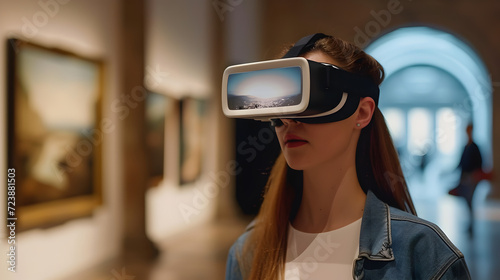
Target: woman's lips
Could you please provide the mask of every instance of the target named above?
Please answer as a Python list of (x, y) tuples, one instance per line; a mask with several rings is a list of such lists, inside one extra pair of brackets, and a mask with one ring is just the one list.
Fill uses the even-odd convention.
[(284, 139), (285, 145), (287, 147), (291, 148), (298, 147), (304, 145), (308, 143), (308, 141), (302, 138), (292, 134), (287, 134)]

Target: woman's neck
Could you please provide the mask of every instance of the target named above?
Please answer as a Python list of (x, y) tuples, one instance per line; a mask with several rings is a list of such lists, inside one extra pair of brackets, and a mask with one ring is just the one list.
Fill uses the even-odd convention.
[(304, 175), (302, 200), (296, 216), (292, 223), (296, 229), (306, 232), (324, 232), (340, 228), (349, 224), (357, 220), (362, 217), (366, 196), (359, 184), (354, 163), (347, 166), (343, 164), (324, 166), (310, 170), (305, 170)]

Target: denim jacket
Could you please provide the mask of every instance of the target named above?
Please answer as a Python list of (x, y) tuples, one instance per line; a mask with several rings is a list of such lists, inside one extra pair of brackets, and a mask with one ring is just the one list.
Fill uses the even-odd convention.
[[(368, 191), (362, 222), (359, 245), (359, 254), (353, 265), (353, 279), (451, 279), (470, 279), (470, 275), (462, 253), (455, 247), (437, 225), (400, 210), (389, 206), (377, 198), (373, 193)], [(253, 226), (249, 226), (244, 234), (240, 236), (230, 249), (226, 269), (226, 280), (244, 280), (236, 256), (240, 252), (247, 237), (252, 231)]]

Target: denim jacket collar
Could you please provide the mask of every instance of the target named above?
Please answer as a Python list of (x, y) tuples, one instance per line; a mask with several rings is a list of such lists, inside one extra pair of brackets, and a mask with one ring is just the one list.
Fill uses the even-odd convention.
[(394, 255), (391, 246), (392, 246), (392, 242), (390, 216), (390, 209), (388, 205), (379, 200), (371, 191), (368, 191), (365, 206), (361, 228), (361, 232), (359, 244), (359, 254), (353, 266), (353, 279), (358, 280), (364, 278), (364, 272), (363, 268), (364, 260), (367, 259), (374, 261), (394, 261)]
[(381, 201), (370, 191), (368, 191), (365, 206), (361, 228), (361, 233), (359, 247), (359, 257), (363, 257), (375, 261), (390, 261), (394, 260), (393, 251), (391, 247), (392, 243), (390, 216), (390, 210), (387, 204)]

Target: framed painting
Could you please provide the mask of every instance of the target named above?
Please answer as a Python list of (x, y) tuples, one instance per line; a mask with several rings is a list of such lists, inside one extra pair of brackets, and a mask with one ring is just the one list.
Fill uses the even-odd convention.
[(166, 119), (171, 117), (175, 101), (171, 98), (165, 95), (149, 91), (146, 100), (146, 139), (149, 175), (149, 187), (153, 187), (159, 185), (164, 178), (165, 168), (165, 148), (167, 144), (166, 141), (169, 137), (166, 137)]
[(16, 39), (7, 39), (8, 80), (7, 100), (8, 108), (7, 142), (8, 148), (8, 168), (14, 168), (16, 175), (16, 212), (18, 229), (23, 230), (40, 227), (48, 227), (60, 224), (72, 219), (88, 216), (101, 204), (101, 150), (103, 133), (99, 128), (103, 72), (101, 61), (80, 56), (63, 50), (50, 48)]
[(183, 185), (195, 182), (199, 178), (202, 173), (204, 158), (205, 142), (207, 138), (205, 134), (205, 130), (207, 126), (206, 119), (207, 104), (206, 100), (190, 97), (180, 99), (179, 110), (179, 117), (180, 129), (179, 133), (180, 137), (179, 158), (179, 171), (180, 185)]

